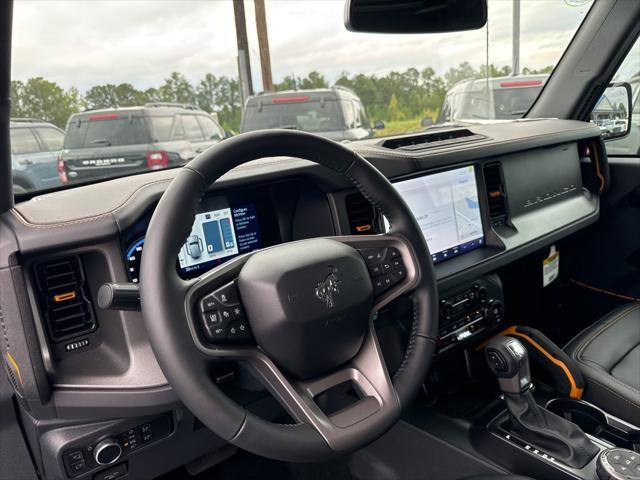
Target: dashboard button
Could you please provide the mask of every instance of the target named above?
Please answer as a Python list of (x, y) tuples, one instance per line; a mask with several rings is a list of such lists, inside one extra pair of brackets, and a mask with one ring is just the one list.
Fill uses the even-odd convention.
[(80, 462), (84, 462), (84, 457), (82, 451), (74, 451), (67, 454), (70, 463)]
[(387, 253), (386, 257), (390, 259), (400, 257), (400, 253), (398, 249), (394, 247), (391, 247), (387, 249)]
[(385, 257), (386, 249), (382, 248), (368, 248), (360, 250), (360, 251), (365, 260), (367, 264), (372, 265), (381, 262)]
[(201, 312), (206, 312), (210, 311), (215, 310), (220, 307), (220, 303), (216, 299), (213, 294), (209, 294), (203, 298), (200, 303), (200, 308)]
[(249, 329), (248, 324), (244, 320), (241, 320), (230, 323), (227, 332), (227, 337), (229, 340), (240, 341), (246, 341), (252, 339)]
[(223, 322), (227, 322), (232, 320), (233, 318), (233, 312), (231, 308), (223, 308), (219, 310), (219, 314)]
[(83, 462), (78, 462), (70, 464), (70, 469), (73, 475), (80, 472), (83, 471), (86, 467), (85, 463)]
[(217, 326), (222, 324), (222, 318), (219, 311), (216, 310), (212, 311), (203, 313), (203, 320), (204, 324), (208, 327), (212, 327)]
[(241, 306), (239, 305), (235, 305), (237, 306), (231, 307), (232, 314), (234, 319), (240, 319), (245, 317), (244, 312)]
[(213, 294), (216, 299), (224, 305), (227, 306), (239, 304), (239, 296), (237, 288), (235, 281), (222, 287), (214, 292)]
[(370, 265), (369, 268), (370, 276), (375, 277), (382, 274), (383, 270), (381, 264), (377, 263), (376, 264)]
[(226, 332), (224, 326), (221, 324), (217, 326), (209, 326), (205, 325), (205, 335), (209, 340), (214, 341), (221, 340), (226, 338)]

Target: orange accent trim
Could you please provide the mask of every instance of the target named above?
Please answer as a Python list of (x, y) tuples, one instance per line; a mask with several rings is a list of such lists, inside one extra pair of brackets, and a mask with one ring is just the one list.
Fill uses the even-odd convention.
[[(564, 362), (548, 353), (545, 349), (528, 335), (516, 331), (517, 326), (511, 326), (499, 332), (494, 336), (505, 336), (509, 335), (518, 336), (525, 339), (548, 358), (553, 363), (561, 368), (567, 377), (571, 385), (571, 388), (569, 396), (572, 398), (579, 399), (582, 397), (584, 389), (578, 387), (569, 369)], [(491, 337), (476, 348), (477, 351), (483, 348), (493, 337)]]
[(571, 385), (571, 389), (569, 395), (571, 398), (580, 399), (583, 394), (583, 389), (578, 387), (569, 369), (563, 361), (553, 356), (548, 352), (539, 344), (529, 336), (523, 333), (517, 331), (515, 325), (505, 330), (508, 335), (517, 336), (523, 338), (531, 344), (553, 363), (562, 369), (567, 377)]
[(69, 291), (71, 292), (67, 292), (60, 294), (54, 295), (53, 298), (54, 302), (61, 302), (73, 299), (76, 297), (76, 291)]
[(573, 279), (570, 279), (569, 281), (579, 286), (604, 294), (621, 299), (636, 302), (640, 302), (640, 298), (626, 295), (620, 294), (603, 289), (589, 285)]
[(18, 376), (18, 380), (19, 380), (21, 385), (24, 387), (23, 381), (21, 375), (20, 369), (17, 363), (13, 357), (9, 352), (6, 352), (6, 356), (9, 362), (15, 370)]
[(498, 198), (502, 196), (501, 192), (499, 191), (492, 191), (487, 194), (492, 198)]
[(372, 226), (368, 224), (366, 225), (356, 226), (355, 228), (357, 232), (363, 232), (371, 230)]
[(598, 151), (598, 147), (595, 141), (592, 145), (594, 155), (594, 159), (596, 168), (596, 174), (600, 181), (600, 186), (599, 191), (603, 193), (605, 185), (605, 181), (604, 177), (601, 172)]

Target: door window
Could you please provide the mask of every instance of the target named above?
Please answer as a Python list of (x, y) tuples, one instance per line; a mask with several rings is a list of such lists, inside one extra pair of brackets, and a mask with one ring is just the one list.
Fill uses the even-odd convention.
[(186, 139), (190, 141), (204, 141), (204, 137), (201, 129), (195, 116), (193, 115), (182, 115), (183, 123)]
[(13, 154), (17, 155), (35, 153), (40, 151), (40, 146), (30, 128), (18, 128), (16, 129), (11, 129), (11, 149)]
[(64, 138), (64, 134), (58, 130), (48, 127), (39, 127), (35, 129), (45, 147), (47, 151), (57, 151), (62, 149)]
[(215, 123), (211, 118), (201, 115), (197, 117), (204, 134), (205, 140), (222, 140), (224, 133)]

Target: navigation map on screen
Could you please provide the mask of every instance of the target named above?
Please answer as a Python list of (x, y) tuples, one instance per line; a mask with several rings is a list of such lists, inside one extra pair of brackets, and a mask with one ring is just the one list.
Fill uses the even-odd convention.
[(468, 166), (462, 168), (397, 182), (393, 184), (408, 204), (417, 220), (426, 239), (435, 263), (471, 250), (484, 244), (484, 237), (474, 167)]

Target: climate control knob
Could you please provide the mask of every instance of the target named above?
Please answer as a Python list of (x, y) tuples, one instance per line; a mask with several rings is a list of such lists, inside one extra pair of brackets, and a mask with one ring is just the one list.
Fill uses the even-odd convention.
[(501, 301), (497, 300), (491, 300), (487, 306), (487, 314), (490, 320), (495, 323), (499, 323), (503, 319), (504, 313), (504, 306)]
[(111, 464), (117, 461), (120, 457), (122, 453), (122, 449), (117, 439), (110, 437), (99, 442), (94, 449), (94, 459), (98, 464), (103, 465)]

